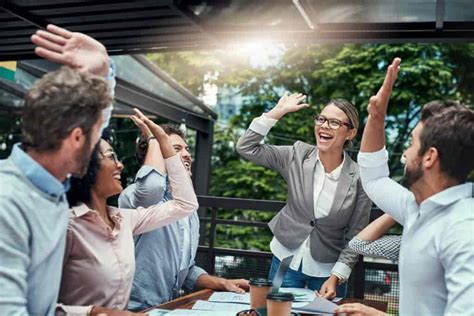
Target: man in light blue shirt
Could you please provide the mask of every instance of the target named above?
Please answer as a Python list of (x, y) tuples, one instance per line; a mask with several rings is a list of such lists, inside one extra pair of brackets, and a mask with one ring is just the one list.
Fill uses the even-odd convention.
[(65, 194), (69, 186), (68, 181), (69, 174), (83, 174), (87, 167), (91, 152), (99, 138), (101, 128), (106, 123), (103, 119), (111, 105), (112, 97), (107, 82), (103, 78), (109, 71), (108, 57), (103, 45), (91, 38), (79, 33), (73, 33), (49, 24), (48, 31), (38, 31), (31, 40), (38, 45), (37, 54), (46, 58), (75, 68), (65, 67), (44, 76), (27, 92), (22, 113), (22, 144), (15, 145), (9, 158), (0, 162), (0, 271), (0, 315), (54, 315), (60, 283), (69, 210)]
[[(243, 288), (248, 288), (248, 282), (242, 279), (230, 280), (208, 275), (205, 270), (195, 265), (195, 260), (199, 239), (199, 218), (196, 212), (187, 217), (156, 230), (135, 237), (136, 270), (129, 305), (129, 310), (141, 310), (177, 298), (182, 287), (190, 292), (196, 288), (207, 288), (239, 292), (244, 292)], [(137, 147), (137, 158), (142, 165), (136, 176), (136, 182), (125, 189), (119, 197), (119, 207), (124, 208), (136, 208), (140, 206), (145, 207), (172, 199), (172, 195), (167, 182), (166, 173), (157, 141), (151, 137), (141, 137)], [(179, 153), (186, 168), (191, 176), (192, 158), (187, 144), (184, 139), (184, 133), (172, 125), (162, 125), (164, 131), (169, 135), (172, 146)], [(143, 128), (143, 135), (149, 135), (148, 131)]]
[[(369, 116), (363, 135), (359, 160), (362, 182), (365, 190), (374, 203), (404, 226), (399, 261), (400, 287), (400, 315), (473, 315), (474, 277), (474, 184), (465, 181), (474, 167), (474, 111), (467, 108), (447, 110), (437, 114), (423, 109), (421, 120), (412, 132), (412, 140), (404, 155), (406, 161), (405, 172), (405, 182), (408, 190), (389, 178), (388, 162), (388, 154), (384, 147), (384, 123), (389, 97), (398, 72), (400, 60), (396, 58), (389, 68), (383, 85), (376, 96), (372, 97), (369, 104)], [(362, 306), (347, 305), (340, 308), (339, 312), (354, 313)]]

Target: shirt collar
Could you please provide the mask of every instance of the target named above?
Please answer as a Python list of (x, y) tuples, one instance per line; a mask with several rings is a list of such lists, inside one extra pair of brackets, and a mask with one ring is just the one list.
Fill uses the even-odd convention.
[[(80, 205), (72, 207), (72, 211), (75, 216), (77, 217), (81, 217), (89, 213), (93, 213), (93, 212), (97, 213), (97, 211), (89, 208), (85, 203), (81, 203)], [(111, 206), (107, 206), (107, 208), (109, 212), (111, 218), (116, 220), (115, 221), (116, 223), (120, 223), (122, 219), (122, 215), (119, 209)]]
[(322, 163), (319, 158), (319, 152), (317, 152), (316, 155), (317, 162), (325, 173), (325, 174), (329, 179), (337, 181), (339, 180), (344, 164), (346, 157), (345, 158), (346, 154), (344, 151), (343, 156), (343, 160), (340, 165), (331, 172), (330, 173), (326, 173), (324, 170), (324, 167)]
[(470, 182), (454, 186), (437, 193), (421, 203), (420, 207), (427, 205), (428, 206), (432, 204), (442, 206), (446, 206), (455, 202), (463, 198), (473, 197), (474, 191), (474, 183)]
[(29, 155), (21, 148), (19, 143), (16, 143), (12, 149), (11, 158), (13, 162), (37, 188), (54, 198), (59, 198), (70, 188), (70, 182), (68, 178), (62, 183)]

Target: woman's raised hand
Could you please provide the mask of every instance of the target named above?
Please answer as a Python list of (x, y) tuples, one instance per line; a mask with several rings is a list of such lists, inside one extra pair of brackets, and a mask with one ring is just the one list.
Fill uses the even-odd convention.
[(138, 109), (134, 107), (134, 115), (131, 116), (131, 118), (134, 122), (143, 132), (147, 128), (150, 132), (157, 140), (160, 146), (160, 147), (164, 159), (177, 155), (171, 144), (169, 140), (169, 137), (162, 128), (151, 120)]
[(149, 137), (153, 136), (153, 135), (148, 127), (143, 121), (138, 114), (130, 116), (130, 118), (139, 129), (144, 137)]
[(157, 139), (161, 137), (162, 136), (166, 136), (166, 134), (162, 128), (151, 120), (138, 109), (134, 108), (134, 113), (135, 114), (130, 117), (135, 124), (140, 128), (141, 132), (147, 135), (152, 135)]
[(275, 107), (270, 111), (266, 115), (267, 117), (275, 119), (279, 119), (286, 114), (291, 112), (295, 112), (305, 108), (309, 107), (309, 104), (305, 103), (301, 103), (306, 99), (306, 96), (300, 93), (297, 93), (289, 95), (287, 91), (280, 99)]

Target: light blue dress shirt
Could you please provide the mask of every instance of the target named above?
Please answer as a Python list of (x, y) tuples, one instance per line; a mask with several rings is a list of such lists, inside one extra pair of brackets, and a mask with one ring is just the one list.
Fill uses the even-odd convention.
[(65, 244), (66, 230), (69, 214), (69, 209), (65, 194), (68, 188), (68, 182), (63, 184), (23, 151), (20, 146), (16, 143), (9, 158), (0, 162), (0, 181), (1, 185), (0, 198), (0, 315), (54, 315), (60, 283)]
[[(193, 290), (199, 276), (207, 272), (194, 264), (199, 241), (199, 218), (196, 211), (188, 217), (153, 231), (135, 237), (136, 270), (128, 308), (132, 310), (139, 310), (171, 300), (179, 296), (179, 290), (183, 287), (188, 290)], [(140, 168), (137, 174), (135, 183), (127, 187), (119, 197), (119, 208), (135, 208), (139, 206), (146, 207), (172, 199), (167, 182), (167, 178), (154, 168), (150, 166), (145, 165)], [(186, 232), (190, 233), (189, 237), (183, 236)], [(184, 245), (187, 239), (191, 244)]]
[(435, 194), (418, 205), (413, 193), (389, 178), (388, 155), (386, 149), (372, 153), (359, 153), (358, 160), (362, 182), (365, 191), (375, 204), (404, 226), (399, 261), (400, 290), (399, 315), (431, 315), (474, 315), (474, 183), (467, 183), (458, 185)]

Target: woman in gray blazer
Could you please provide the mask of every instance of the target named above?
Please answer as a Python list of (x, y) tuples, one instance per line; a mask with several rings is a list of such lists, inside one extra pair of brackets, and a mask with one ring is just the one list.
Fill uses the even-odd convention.
[(253, 162), (279, 172), (288, 184), (287, 203), (268, 225), (274, 235), (270, 247), (274, 255), (269, 275), (272, 279), (280, 261), (290, 255), (294, 256), (283, 283), (285, 287), (305, 287), (315, 290), (318, 294), (327, 298), (345, 297), (347, 289), (346, 282), (359, 255), (352, 253), (346, 244), (368, 224), (371, 202), (363, 190), (359, 177), (358, 166), (344, 150), (356, 135), (359, 122), (357, 110), (350, 102), (342, 99), (331, 100), (315, 118), (315, 133), (317, 146), (298, 141), (292, 146), (279, 146), (259, 144), (275, 123), (287, 113), (294, 112), (310, 105), (302, 103), (306, 97), (301, 94), (285, 94), (272, 110), (253, 120), (246, 132), (237, 142), (237, 150), (241, 156)]

